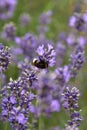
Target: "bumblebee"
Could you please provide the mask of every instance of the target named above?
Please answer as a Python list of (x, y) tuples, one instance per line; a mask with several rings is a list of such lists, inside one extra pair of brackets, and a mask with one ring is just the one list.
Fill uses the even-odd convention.
[(37, 58), (39, 59), (35, 58), (33, 61), (33, 65), (37, 67), (37, 68), (44, 69), (48, 68), (48, 62), (42, 57)]

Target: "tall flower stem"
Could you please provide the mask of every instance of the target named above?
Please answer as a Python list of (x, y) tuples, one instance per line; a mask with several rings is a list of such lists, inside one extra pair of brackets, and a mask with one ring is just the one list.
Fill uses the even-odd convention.
[(7, 130), (7, 122), (6, 120), (5, 129), (3, 130)]
[(39, 118), (39, 130), (43, 130), (44, 126), (43, 120), (41, 115)]

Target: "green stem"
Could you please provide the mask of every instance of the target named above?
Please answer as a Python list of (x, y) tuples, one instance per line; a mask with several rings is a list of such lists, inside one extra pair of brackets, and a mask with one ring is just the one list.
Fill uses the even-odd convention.
[(43, 130), (43, 123), (42, 116), (40, 116), (39, 119), (39, 130)]
[(5, 129), (6, 130), (7, 130), (7, 122), (6, 120)]

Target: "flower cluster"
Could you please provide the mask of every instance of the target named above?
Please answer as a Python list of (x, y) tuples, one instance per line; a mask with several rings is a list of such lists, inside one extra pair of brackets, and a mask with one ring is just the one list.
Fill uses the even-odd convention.
[(0, 46), (0, 72), (7, 70), (8, 66), (11, 61), (11, 54), (9, 52), (9, 48), (8, 47), (4, 47), (1, 43)]
[(31, 69), (32, 70), (29, 70), (25, 68), (24, 71), (23, 70), (21, 77), (22, 75), (22, 79), (29, 83), (30, 86), (32, 86), (32, 84), (34, 81), (38, 81), (36, 80), (38, 79), (35, 71)]
[(39, 22), (38, 30), (40, 38), (41, 39), (43, 40), (45, 38), (45, 34), (48, 30), (49, 29), (47, 25), (50, 24), (51, 20), (52, 12), (50, 9), (49, 11), (45, 12), (40, 15)]
[(22, 52), (24, 55), (25, 56), (29, 57), (31, 59), (33, 56), (35, 50), (37, 46), (37, 42), (38, 42), (37, 38), (34, 34), (28, 33), (27, 32), (24, 36), (24, 37), (18, 39), (18, 41), (16, 37), (15, 39), (17, 43), (17, 44), (22, 51)]
[(60, 67), (55, 70), (56, 74), (56, 79), (61, 86), (63, 86), (67, 83), (68, 83), (71, 77), (69, 69), (69, 66), (65, 65), (67, 66), (62, 67), (64, 68)]
[(19, 22), (22, 28), (23, 25), (23, 27), (28, 25), (31, 21), (31, 17), (28, 15), (30, 14), (24, 13), (20, 15)]
[(79, 31), (85, 31), (85, 28), (87, 24), (87, 12), (83, 14), (80, 14), (78, 13), (70, 17), (69, 24), (69, 26), (78, 30)]
[(2, 103), (2, 115), (3, 119), (8, 120), (8, 123), (9, 121), (11, 125), (13, 129), (14, 130), (15, 130), (15, 127), (18, 130), (24, 130), (28, 128), (28, 122), (30, 110), (30, 108), (32, 105), (31, 103), (34, 98), (35, 100), (35, 95), (30, 92), (29, 89), (29, 84), (20, 77), (19, 79), (14, 81), (11, 78), (10, 81), (7, 86), (4, 87), (2, 91), (3, 96)]
[(68, 86), (66, 89), (67, 90), (63, 93), (64, 99), (64, 103), (63, 104), (64, 108), (68, 110), (69, 112), (70, 110), (70, 116), (71, 120), (68, 121), (68, 125), (66, 125), (66, 130), (70, 127), (70, 128), (74, 129), (75, 128), (76, 129), (80, 124), (80, 123), (82, 120), (83, 119), (80, 115), (80, 111), (77, 110), (78, 106), (78, 101), (80, 94), (79, 90), (75, 87)]
[(66, 102), (64, 102), (64, 108), (69, 109), (67, 110), (74, 109), (78, 108), (78, 99), (80, 95), (79, 90), (75, 87), (72, 88), (68, 87), (67, 86), (66, 91), (64, 94), (64, 98)]
[[(13, 130), (46, 130), (44, 129), (53, 130), (59, 130), (61, 129), (55, 121), (55, 126), (44, 126), (44, 121), (45, 119), (49, 120), (49, 117), (54, 119), (57, 115), (60, 120), (60, 114), (57, 114), (61, 111), (63, 111), (62, 106), (66, 110), (70, 118), (65, 126), (64, 130), (79, 130), (80, 123), (83, 119), (80, 113), (78, 102), (80, 96), (80, 92), (78, 88), (74, 87), (71, 85), (76, 78), (78, 72), (83, 66), (86, 60), (85, 56), (85, 48), (87, 40), (85, 35), (81, 35), (81, 31), (87, 32), (87, 12), (83, 14), (75, 13), (75, 15), (71, 16), (69, 22), (69, 26), (73, 28), (72, 32), (67, 33), (63, 32), (60, 33), (56, 41), (51, 39), (46, 38), (46, 32), (48, 31), (49, 27), (48, 27), (51, 21), (52, 13), (53, 15), (53, 10), (48, 10), (47, 12), (43, 12), (40, 16), (38, 21), (39, 25), (37, 27), (38, 33), (25, 32), (28, 26), (31, 21), (31, 17), (26, 13), (22, 12), (19, 17), (18, 21), (19, 25), (18, 28), (11, 22), (5, 24), (4, 29), (0, 34), (1, 34), (0, 40), (2, 40), (4, 44), (0, 43), (0, 86), (1, 84), (0, 93), (0, 119), (1, 121), (9, 123), (12, 129)], [(12, 17), (15, 7), (17, 3), (17, 0), (0, 0), (0, 19), (4, 20)], [(5, 73), (4, 73), (8, 68), (9, 62), (13, 63), (9, 68), (9, 70)], [(9, 52), (9, 48), (3, 44), (7, 45), (8, 41), (11, 49)], [(17, 73), (16, 78), (13, 73), (15, 70)], [(20, 32), (23, 30), (23, 33)], [(21, 31), (18, 30), (21, 29)], [(13, 70), (16, 67), (14, 71)]]
[(85, 62), (84, 53), (84, 49), (80, 46), (76, 46), (76, 48), (74, 54), (72, 54), (70, 58), (72, 59), (70, 59), (71, 63), (70, 66), (72, 78), (74, 76), (76, 76), (78, 69), (79, 71), (82, 67), (84, 62)]
[(0, 19), (4, 20), (8, 19), (12, 17), (15, 9), (16, 3), (17, 5), (17, 0), (1, 0), (0, 3)]
[(15, 36), (16, 28), (13, 23), (9, 23), (5, 25), (4, 28), (3, 32), (2, 33), (2, 37), (5, 41), (8, 40), (14, 40)]
[(51, 21), (52, 11), (50, 9), (49, 11), (41, 14), (40, 18), (39, 23), (44, 25), (45, 24), (49, 24)]

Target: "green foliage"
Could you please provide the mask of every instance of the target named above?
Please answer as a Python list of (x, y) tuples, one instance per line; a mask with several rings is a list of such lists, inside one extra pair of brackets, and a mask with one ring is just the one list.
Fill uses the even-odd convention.
[[(73, 2), (76, 0), (72, 1), (74, 0), (18, 0), (18, 4), (15, 11), (13, 18), (9, 19), (11, 20), (4, 21), (0, 21), (0, 31), (2, 31), (4, 25), (9, 22), (11, 21), (16, 25), (17, 29), (17, 35), (22, 36), (27, 32), (33, 32), (37, 34), (36, 26), (38, 25), (38, 19), (40, 14), (45, 11), (50, 10), (52, 9), (54, 13), (53, 12), (52, 20), (52, 24), (50, 24), (50, 29), (48, 33), (47, 32), (47, 37), (53, 39), (54, 41), (57, 37), (59, 33), (59, 32), (64, 31), (68, 32), (69, 28), (68, 27), (68, 19), (70, 15), (71, 13), (72, 15), (72, 10)], [(81, 71), (81, 74), (84, 73), (82, 74), (84, 75), (79, 75), (77, 83), (79, 87), (80, 84), (80, 88), (82, 91), (82, 96), (80, 100), (80, 106), (82, 110), (82, 114), (84, 118), (84, 120), (82, 123), (80, 130), (86, 130), (87, 128), (87, 81), (86, 83), (87, 71), (86, 67), (85, 65), (84, 70)], [(64, 127), (64, 125), (67, 121), (67, 114), (66, 114), (63, 109), (59, 114), (54, 113), (54, 115), (50, 118), (46, 119), (45, 120), (43, 116), (43, 121), (46, 125), (47, 129), (49, 126), (53, 126), (58, 125), (62, 127), (60, 128)], [(20, 27), (19, 22), (19, 17), (21, 13), (25, 13), (23, 12), (28, 12), (32, 18), (32, 21), (28, 27), (26, 28), (25, 29)], [(11, 77), (14, 79), (16, 79), (18, 75), (18, 68), (15, 67), (15, 64), (14, 66), (10, 66), (7, 72), (6, 71), (7, 77), (8, 82), (9, 80), (10, 76)], [(0, 123), (0, 130), (11, 130), (10, 126), (7, 123), (7, 127), (6, 129), (6, 124), (3, 124), (1, 121)], [(5, 45), (9, 45), (14, 44), (14, 43), (5, 42)], [(2, 41), (0, 40), (0, 42), (4, 42)], [(85, 77), (84, 79), (82, 78)]]

